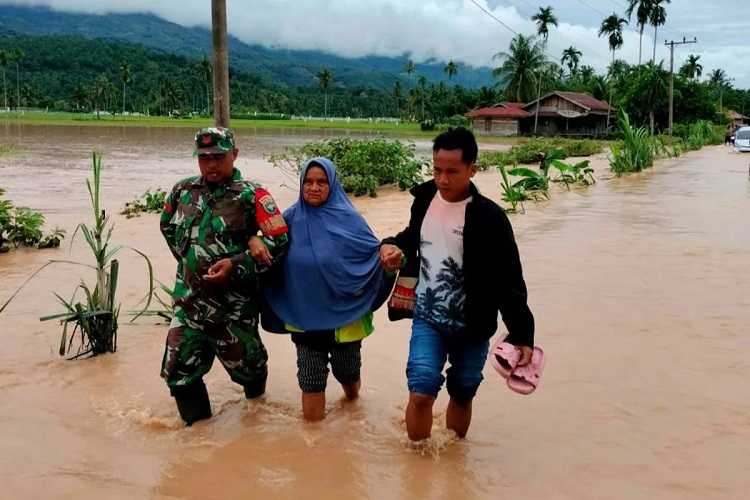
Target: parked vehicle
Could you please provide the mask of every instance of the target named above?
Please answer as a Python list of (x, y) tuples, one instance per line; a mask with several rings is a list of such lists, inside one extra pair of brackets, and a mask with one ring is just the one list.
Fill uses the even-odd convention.
[(741, 152), (750, 152), (750, 127), (742, 127), (737, 130), (735, 134), (735, 138), (734, 145), (737, 150)]

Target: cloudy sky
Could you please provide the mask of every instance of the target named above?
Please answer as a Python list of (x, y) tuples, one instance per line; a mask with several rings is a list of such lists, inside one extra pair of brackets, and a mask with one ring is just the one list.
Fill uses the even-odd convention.
[[(494, 20), (470, 0), (228, 0), (230, 33), (247, 42), (294, 49), (318, 49), (350, 57), (372, 54), (395, 56), (409, 51), (417, 62), (433, 57), (443, 60), (455, 59), (475, 66), (492, 65), (492, 54), (506, 49), (513, 34)], [(724, 68), (737, 87), (750, 88), (750, 17), (744, 16), (746, 0), (674, 0), (667, 6), (668, 23), (658, 34), (657, 59), (669, 64), (669, 52), (664, 45), (664, 39), (698, 38), (699, 44), (680, 47), (676, 52), (676, 67), (691, 53), (700, 55), (705, 74), (716, 68)], [(583, 52), (583, 62), (602, 70), (608, 63), (610, 56), (606, 41), (597, 37), (600, 20), (613, 12), (623, 13), (627, 0), (475, 0), (516, 32), (531, 34), (535, 28), (529, 17), (542, 5), (552, 5), (561, 24), (550, 36), (548, 52), (558, 60), (563, 48), (573, 45)], [(65, 11), (96, 13), (151, 12), (173, 22), (187, 26), (200, 25), (207, 26), (210, 22), (210, 0), (0, 0), (2, 4), (43, 5)], [(626, 44), (617, 56), (635, 63), (638, 57), (638, 34), (634, 23), (625, 36)], [(647, 27), (643, 40), (644, 60), (651, 57), (653, 50), (653, 28)]]

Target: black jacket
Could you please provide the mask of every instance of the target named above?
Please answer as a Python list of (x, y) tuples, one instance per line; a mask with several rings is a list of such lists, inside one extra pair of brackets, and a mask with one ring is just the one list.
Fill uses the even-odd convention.
[[(467, 340), (486, 340), (493, 336), (497, 329), (498, 310), (509, 332), (506, 340), (515, 345), (534, 346), (534, 318), (527, 304), (527, 290), (523, 277), (519, 254), (510, 222), (502, 209), (496, 203), (481, 195), (472, 182), (470, 189), (473, 197), (466, 209), (464, 232), (464, 253), (463, 257), (464, 283), (466, 298), (464, 311), (466, 330), (458, 336)], [(395, 237), (385, 239), (382, 243), (397, 245), (407, 257), (407, 265), (401, 272), (402, 276), (419, 277), (420, 259), (419, 252), (421, 227), (427, 211), (438, 189), (433, 180), (412, 188), (411, 192), (415, 199), (411, 208), (411, 217), (408, 227)]]

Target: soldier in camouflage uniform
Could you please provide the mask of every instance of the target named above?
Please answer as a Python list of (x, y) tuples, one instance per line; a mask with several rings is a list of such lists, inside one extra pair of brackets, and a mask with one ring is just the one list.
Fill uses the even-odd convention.
[[(173, 299), (173, 317), (168, 334), (161, 372), (175, 398), (181, 417), (189, 425), (198, 420), (211, 417), (209, 398), (202, 377), (210, 370), (214, 357), (218, 357), (233, 381), (243, 386), (248, 399), (264, 394), (267, 375), (267, 353), (258, 334), (259, 298), (258, 275), (283, 254), (288, 244), (287, 227), (270, 194), (258, 185), (243, 179), (234, 162), (238, 154), (231, 131), (223, 128), (208, 128), (199, 131), (194, 141), (201, 175), (183, 180), (176, 184), (167, 199), (161, 218), (161, 231), (178, 263)], [(264, 255), (250, 255), (249, 240), (259, 234), (265, 246)]]

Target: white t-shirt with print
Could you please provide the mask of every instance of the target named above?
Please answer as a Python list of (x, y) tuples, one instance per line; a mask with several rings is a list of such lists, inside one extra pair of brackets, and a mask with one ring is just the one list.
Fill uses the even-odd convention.
[(472, 197), (458, 202), (448, 202), (438, 192), (432, 200), (422, 224), (420, 236), (420, 251), (421, 257), (420, 274), (416, 291), (417, 297), (416, 316), (437, 326), (453, 330), (465, 327), (463, 313), (465, 299), (463, 267), (463, 234), (466, 208)]

